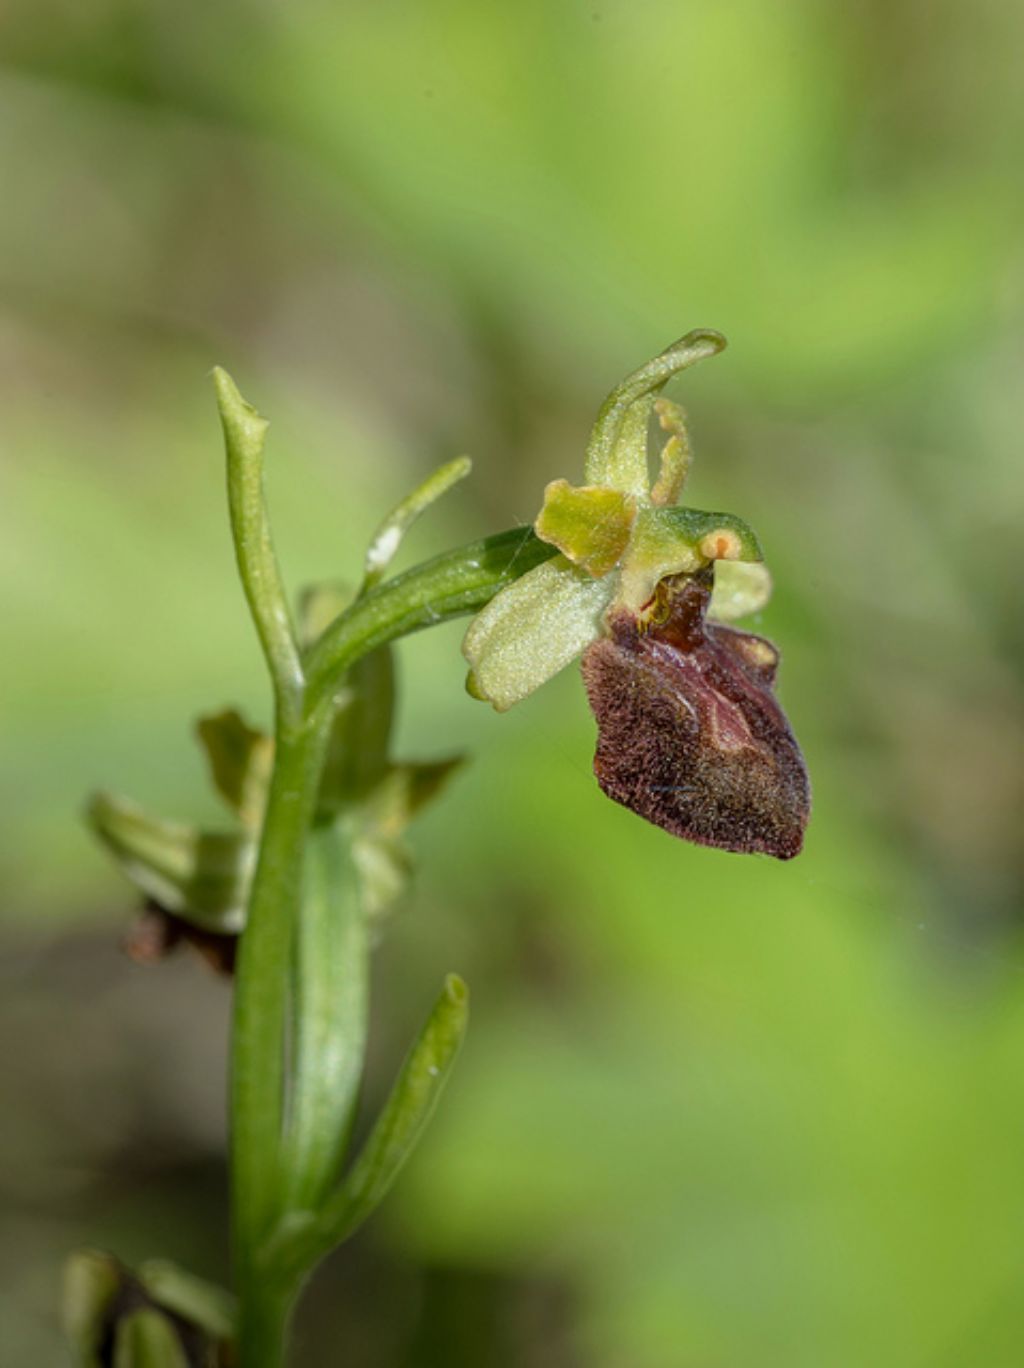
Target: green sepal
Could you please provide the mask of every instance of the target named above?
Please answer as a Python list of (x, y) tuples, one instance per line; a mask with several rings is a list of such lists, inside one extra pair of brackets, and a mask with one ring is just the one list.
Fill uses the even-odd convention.
[(244, 832), (204, 832), (192, 826), (155, 818), (127, 799), (99, 792), (90, 799), (86, 812), (87, 821), (128, 879), (149, 899), (207, 931), (222, 933), (239, 932), (244, 922), (246, 900), (256, 852), (254, 836)]
[(656, 396), (674, 375), (703, 359), (716, 354), (726, 346), (726, 339), (714, 330), (698, 329), (687, 334), (625, 378), (607, 397), (599, 413), (589, 440), (585, 464), (585, 477), (588, 484), (604, 485), (643, 497), (647, 495), (649, 485), (647, 429)]
[(196, 724), (196, 732), (207, 759), (214, 786), (232, 810), (248, 828), (257, 828), (261, 821), (273, 763), (273, 739), (248, 725), (237, 710), (229, 710), (199, 718)]
[(502, 712), (527, 696), (570, 663), (601, 633), (603, 616), (615, 590), (614, 575), (596, 580), (558, 555), (536, 567), (496, 595), (472, 621), (461, 647), (471, 669), (471, 692)]
[(549, 483), (545, 490), (543, 507), (534, 524), (534, 530), (540, 539), (555, 546), (574, 564), (596, 578), (605, 575), (617, 564), (627, 546), (636, 514), (636, 499), (618, 490), (599, 486), (575, 487), (561, 479)]

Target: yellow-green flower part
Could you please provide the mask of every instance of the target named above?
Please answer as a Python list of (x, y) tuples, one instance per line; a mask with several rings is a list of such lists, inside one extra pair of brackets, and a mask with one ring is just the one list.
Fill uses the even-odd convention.
[[(613, 605), (641, 619), (660, 581), (670, 575), (693, 574), (714, 562), (715, 585), (710, 614), (727, 621), (757, 611), (769, 598), (771, 583), (757, 538), (747, 524), (735, 515), (681, 507), (677, 503), (691, 463), (683, 410), (657, 395), (669, 378), (726, 346), (721, 334), (701, 329), (690, 333), (626, 378), (609, 396), (598, 414), (587, 449), (584, 485), (574, 487), (562, 478), (549, 484), (533, 530), (560, 552), (498, 593), (470, 624), (462, 648), (470, 667), (469, 691), (504, 712), (574, 660), (605, 631), (606, 614)], [(648, 427), (655, 412), (668, 438), (661, 450), (658, 477), (651, 483), (648, 462)]]

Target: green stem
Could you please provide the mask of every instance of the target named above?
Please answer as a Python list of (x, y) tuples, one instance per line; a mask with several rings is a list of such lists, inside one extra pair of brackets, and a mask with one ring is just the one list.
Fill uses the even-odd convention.
[[(372, 650), (413, 631), (482, 608), (497, 591), (555, 552), (525, 527), (471, 544), (377, 585), (408, 524), (445, 488), (468, 471), (468, 462), (458, 460), (438, 472), (386, 520), (371, 550), (366, 583), (374, 586), (332, 623), (303, 658), (273, 547), (263, 488), (263, 452), (267, 423), (241, 396), (230, 377), (218, 367), (214, 376), (226, 445), (229, 509), (240, 577), (273, 682), (275, 698), (275, 756), (236, 974), (232, 1047), (231, 1126), (233, 1244), (239, 1296), (239, 1368), (279, 1368), (291, 1306), (316, 1255), (288, 1266), (274, 1252), (289, 1233), (308, 1226), (335, 1180), (362, 1061), (365, 1003), (365, 935), (353, 889), (345, 890), (344, 870), (351, 853), (335, 844), (342, 834), (313, 830), (336, 705), (347, 671)], [(416, 1073), (419, 1103), (397, 1113), (412, 1136), (416, 1117), (428, 1115), (441, 1076), (436, 1067), (424, 1086)], [(302, 876), (309, 842), (312, 850), (305, 908)], [(464, 1025), (464, 995), (450, 991)], [(390, 1149), (390, 1174), (398, 1170)], [(352, 743), (369, 744), (362, 732)]]
[(293, 1282), (284, 1283), (267, 1277), (255, 1266), (239, 1271), (238, 1286), (240, 1314), (237, 1347), (237, 1363), (240, 1368), (282, 1368), (285, 1362), (287, 1334), (297, 1290)]
[(529, 527), (519, 527), (443, 554), (381, 584), (363, 596), (330, 625), (305, 658), (308, 698), (313, 707), (333, 696), (353, 662), (375, 647), (430, 626), (479, 611), (499, 590), (556, 553), (556, 548), (539, 540)]
[[(306, 657), (304, 674), (282, 691), (280, 665), (288, 659), (287, 637), (282, 656), (268, 649), (276, 689), (275, 760), (237, 969), (232, 1054), (232, 1187), (233, 1231), (240, 1306), (240, 1368), (276, 1368), (283, 1360), (284, 1335), (291, 1306), (307, 1268), (287, 1269), (271, 1257), (274, 1235), (301, 1216), (310, 1199), (323, 1192), (324, 1176), (334, 1162), (338, 1136), (321, 1136), (313, 1150), (313, 1164), (305, 1178), (291, 1171), (297, 1155), (287, 1124), (287, 1088), (300, 1080), (288, 1078), (290, 966), (294, 963), (297, 919), (302, 915), (304, 853), (312, 831), (336, 699), (348, 670), (372, 650), (418, 629), (478, 610), (500, 589), (555, 552), (522, 527), (452, 551), (374, 588), (331, 624)], [(278, 581), (263, 577), (250, 598), (256, 623), (283, 622)], [(306, 1106), (320, 1107), (315, 1096), (298, 1092), (292, 1121), (302, 1120)], [(307, 1078), (315, 1064), (301, 1048), (295, 1060)], [(314, 985), (303, 983), (295, 988), (299, 1003)], [(247, 563), (240, 548), (239, 561), (245, 579)], [(320, 993), (321, 1007), (329, 1012), (331, 1003)], [(349, 1043), (355, 1050), (359, 1031), (352, 1031)]]

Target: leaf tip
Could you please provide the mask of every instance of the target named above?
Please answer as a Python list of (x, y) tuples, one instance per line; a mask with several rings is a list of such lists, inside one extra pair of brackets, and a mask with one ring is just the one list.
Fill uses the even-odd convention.
[(220, 366), (215, 366), (211, 372), (214, 384), (219, 411), (225, 427), (236, 431), (257, 443), (261, 442), (269, 423), (255, 408), (244, 399), (230, 374)]
[(468, 1008), (469, 1000), (469, 989), (464, 979), (456, 973), (449, 973), (445, 977), (443, 989), (444, 994), (451, 1006), (464, 1010)]

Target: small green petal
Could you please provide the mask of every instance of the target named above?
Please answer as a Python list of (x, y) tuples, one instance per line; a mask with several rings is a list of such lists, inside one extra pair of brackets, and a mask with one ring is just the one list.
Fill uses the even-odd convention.
[(606, 575), (616, 565), (626, 548), (636, 514), (635, 499), (619, 490), (598, 486), (572, 487), (564, 478), (549, 483), (545, 490), (544, 505), (534, 525), (534, 530), (540, 539), (555, 546), (571, 561), (596, 578)]
[(708, 612), (709, 617), (723, 621), (732, 621), (759, 611), (769, 600), (772, 589), (772, 582), (770, 573), (764, 563), (720, 560), (716, 562), (714, 586)]
[(527, 696), (575, 659), (601, 632), (602, 617), (615, 589), (616, 576), (594, 579), (559, 555), (535, 568), (496, 595), (471, 624), (461, 648), (472, 670), (471, 692), (503, 711)]
[(681, 406), (668, 399), (662, 397), (655, 401), (654, 408), (658, 416), (661, 429), (670, 434), (661, 452), (659, 475), (650, 492), (651, 503), (661, 506), (671, 506), (677, 502), (684, 486), (692, 460), (692, 452), (686, 427), (685, 413)]

